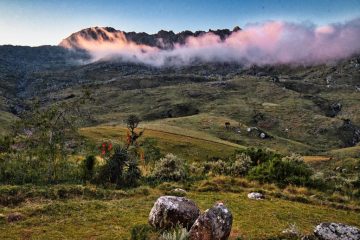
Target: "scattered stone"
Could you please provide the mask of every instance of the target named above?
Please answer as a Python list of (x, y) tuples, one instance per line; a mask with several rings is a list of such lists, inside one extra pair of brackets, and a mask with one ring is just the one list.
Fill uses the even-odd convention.
[(199, 217), (191, 228), (189, 234), (190, 235), (189, 240), (224, 240), (228, 239), (231, 231), (232, 223), (233, 218), (231, 212), (227, 209), (223, 203), (219, 203), (207, 210)]
[(340, 223), (322, 223), (317, 226), (316, 227), (314, 231), (315, 236), (319, 238), (321, 240), (359, 240), (360, 238), (360, 231), (358, 228)]
[(264, 198), (266, 197), (262, 194), (258, 192), (252, 192), (247, 195), (249, 199), (260, 200), (266, 199)]
[(260, 133), (260, 138), (263, 139), (264, 139), (268, 136), (263, 132)]
[(167, 229), (172, 228), (178, 224), (188, 229), (190, 229), (200, 214), (200, 211), (196, 204), (193, 201), (183, 197), (169, 196), (162, 196), (157, 199), (149, 215), (149, 224), (158, 230)]
[(15, 213), (11, 213), (7, 216), (7, 220), (9, 223), (19, 221), (23, 219), (24, 217), (21, 213), (17, 212), (13, 212)]

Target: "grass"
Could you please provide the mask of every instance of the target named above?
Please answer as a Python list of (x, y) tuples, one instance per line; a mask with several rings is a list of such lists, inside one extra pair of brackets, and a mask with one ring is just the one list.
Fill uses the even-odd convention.
[[(159, 189), (152, 189), (147, 196), (143, 195), (124, 196), (123, 198), (114, 200), (89, 200), (81, 199), (55, 200), (48, 202), (28, 202), (16, 207), (10, 207), (0, 208), (0, 214), (6, 214), (17, 211), (25, 215), (25, 219), (11, 224), (3, 223), (0, 227), (0, 239), (128, 239), (132, 227), (138, 224), (146, 224), (149, 212), (155, 200), (163, 194)], [(356, 226), (360, 224), (360, 214), (355, 212), (340, 210), (328, 207), (288, 201), (270, 197), (263, 201), (248, 200), (245, 192), (241, 193), (217, 192), (204, 192), (190, 191), (187, 197), (194, 200), (203, 211), (218, 201), (224, 202), (232, 212), (234, 218), (231, 239), (241, 236), (244, 239), (267, 239), (278, 235), (291, 224), (295, 223), (303, 233), (310, 233), (315, 226), (321, 222), (332, 221), (345, 223)]]
[[(165, 126), (150, 124), (146, 124), (143, 126), (145, 128), (144, 137), (154, 138), (158, 140), (158, 145), (164, 153), (173, 153), (190, 161), (202, 161), (206, 160), (210, 157), (218, 156), (219, 157), (225, 157), (233, 153), (236, 148), (243, 148), (243, 146), (222, 140), (204, 133), (186, 130), (170, 126)], [(115, 142), (124, 142), (126, 134), (126, 128), (122, 126), (99, 126), (80, 129), (80, 133), (91, 140), (99, 143), (103, 140), (111, 140)]]

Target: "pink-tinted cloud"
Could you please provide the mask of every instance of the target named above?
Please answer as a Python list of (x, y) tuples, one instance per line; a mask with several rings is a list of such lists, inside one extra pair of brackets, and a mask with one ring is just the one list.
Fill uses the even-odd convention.
[[(271, 21), (260, 24), (250, 24), (240, 31), (234, 32), (228, 37), (222, 41), (219, 36), (212, 33), (208, 33), (195, 37), (191, 37), (187, 38), (185, 44), (176, 44), (173, 49), (166, 50), (144, 45), (140, 45), (127, 40), (124, 34), (120, 32), (116, 33), (111, 33), (102, 28), (103, 36), (96, 40), (92, 39), (87, 39), (79, 36), (77, 40), (77, 47), (88, 50), (93, 57), (94, 61), (106, 58), (120, 58), (126, 61), (148, 64), (156, 66), (173, 65), (185, 65), (190, 64), (195, 60), (207, 62), (233, 62), (245, 64), (255, 64), (259, 65), (270, 64), (316, 64), (339, 60), (356, 54), (360, 54), (360, 19), (356, 19), (346, 23), (338, 24), (334, 24), (318, 27), (311, 24), (297, 24), (275, 21)], [(162, 42), (162, 38), (157, 41)]]

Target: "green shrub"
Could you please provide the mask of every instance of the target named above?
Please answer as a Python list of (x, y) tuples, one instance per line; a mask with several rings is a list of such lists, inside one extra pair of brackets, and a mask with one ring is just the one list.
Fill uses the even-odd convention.
[(133, 187), (138, 185), (138, 182), (141, 176), (141, 172), (138, 166), (138, 162), (135, 155), (130, 152), (125, 148), (120, 146), (114, 147), (114, 153), (110, 157), (106, 159), (106, 163), (102, 168), (99, 175), (98, 182), (105, 184), (115, 184), (119, 187)]
[(169, 230), (162, 233), (161, 238), (163, 240), (188, 240), (189, 238), (189, 233), (186, 228), (184, 228), (180, 226), (176, 226), (175, 228)]
[(142, 141), (140, 145), (143, 150), (145, 163), (153, 165), (159, 159), (163, 157), (163, 156), (160, 149), (157, 145), (157, 140), (152, 138), (145, 138), (144, 141)]
[(287, 160), (282, 160), (278, 158), (274, 158), (269, 161), (263, 163), (253, 168), (249, 171), (248, 178), (251, 180), (255, 180), (259, 181), (263, 183), (266, 182), (275, 183), (281, 186), (285, 186), (290, 184), (300, 186), (305, 186), (310, 180), (312, 174), (312, 170), (303, 162), (298, 162)]
[(165, 157), (160, 159), (155, 165), (152, 175), (156, 178), (162, 181), (176, 181), (183, 180), (187, 178), (187, 167), (184, 160), (172, 154), (167, 154)]
[(96, 160), (95, 156), (91, 155), (89, 156), (88, 156), (84, 159), (82, 167), (83, 167), (83, 180), (85, 181), (89, 181), (93, 179), (94, 175), (94, 170), (96, 162)]
[(236, 176), (234, 177), (242, 176), (246, 175), (252, 166), (252, 161), (250, 157), (244, 153), (239, 153), (241, 154), (236, 154), (234, 162), (230, 163), (227, 169), (227, 173), (231, 176)]
[(141, 172), (138, 166), (138, 163), (136, 159), (129, 159), (129, 160), (126, 164), (123, 170), (123, 175), (122, 177), (123, 181), (121, 185), (125, 187), (134, 187), (138, 186), (139, 180), (141, 177)]
[(147, 224), (143, 224), (139, 225), (135, 225), (131, 230), (131, 240), (149, 240), (151, 239), (150, 236), (153, 232), (153, 229)]
[(237, 150), (235, 153), (235, 155), (241, 153), (245, 154), (250, 157), (253, 166), (259, 165), (268, 161), (275, 158), (279, 158), (283, 157), (279, 154), (275, 152), (265, 149), (249, 148), (245, 148), (247, 149)]

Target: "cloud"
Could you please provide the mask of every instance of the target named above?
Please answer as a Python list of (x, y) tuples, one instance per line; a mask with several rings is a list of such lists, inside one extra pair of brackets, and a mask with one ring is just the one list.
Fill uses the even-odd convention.
[[(276, 21), (271, 21), (259, 24), (249, 24), (243, 30), (234, 32), (224, 40), (212, 33), (206, 33), (197, 37), (188, 37), (184, 44), (177, 44), (172, 48), (167, 50), (136, 43), (128, 40), (122, 32), (110, 32), (103, 28), (98, 29), (101, 33), (96, 39), (84, 37), (80, 35), (76, 37), (76, 47), (82, 48), (88, 51), (95, 61), (102, 59), (119, 58), (125, 61), (147, 64), (155, 66), (176, 65), (188, 65), (195, 61), (212, 62), (234, 62), (242, 64), (272, 65), (277, 64), (303, 64), (307, 65), (324, 63), (349, 57), (360, 52), (360, 18), (344, 23), (340, 23), (323, 26), (317, 26), (313, 24), (299, 24)], [(70, 47), (66, 42), (63, 46)], [(160, 44), (163, 39), (157, 39)]]

